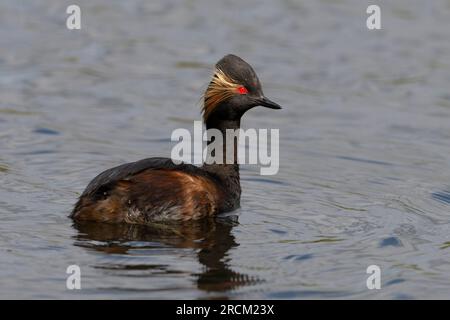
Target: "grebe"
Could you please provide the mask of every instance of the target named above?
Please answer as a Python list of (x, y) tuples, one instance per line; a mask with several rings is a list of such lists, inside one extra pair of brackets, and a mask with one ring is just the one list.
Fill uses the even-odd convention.
[[(90, 221), (114, 223), (148, 224), (154, 222), (172, 220), (181, 221), (194, 220), (233, 210), (240, 206), (241, 187), (237, 159), (237, 141), (234, 140), (234, 161), (209, 164), (205, 163), (200, 167), (184, 163), (176, 164), (169, 158), (150, 158), (131, 163), (124, 164), (104, 171), (91, 181), (80, 197), (70, 217), (77, 221)], [(225, 138), (225, 129), (239, 129), (241, 118), (245, 112), (256, 106), (262, 106), (273, 109), (282, 109), (279, 105), (264, 97), (259, 79), (251, 66), (239, 57), (229, 54), (217, 62), (214, 75), (204, 94), (203, 117), (207, 129), (219, 129)], [(223, 142), (223, 155), (226, 156), (226, 144)]]

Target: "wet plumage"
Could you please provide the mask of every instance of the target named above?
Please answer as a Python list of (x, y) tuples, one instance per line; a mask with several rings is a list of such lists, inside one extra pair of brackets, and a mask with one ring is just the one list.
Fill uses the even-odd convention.
[[(241, 192), (239, 174), (239, 166), (236, 162), (232, 164), (204, 164), (201, 168), (188, 164), (174, 164), (170, 158), (148, 158), (136, 162), (124, 164), (104, 171), (90, 182), (80, 197), (73, 210), (71, 217), (78, 221), (91, 221), (117, 223), (147, 224), (155, 221), (175, 220), (180, 221), (195, 220), (236, 209), (240, 204)], [(237, 56), (227, 55), (217, 63), (215, 73), (204, 95), (203, 117), (207, 128), (215, 128), (224, 133), (226, 129), (238, 129), (240, 125), (240, 118), (248, 110), (258, 105), (276, 109), (281, 108), (263, 96), (260, 83), (251, 66)]]

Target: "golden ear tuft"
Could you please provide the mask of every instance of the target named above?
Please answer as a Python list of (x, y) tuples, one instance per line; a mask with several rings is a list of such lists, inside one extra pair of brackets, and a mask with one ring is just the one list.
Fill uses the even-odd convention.
[(233, 96), (237, 91), (240, 85), (235, 81), (228, 76), (220, 69), (216, 68), (214, 75), (204, 95), (204, 104), (202, 109), (203, 115), (204, 120), (206, 120), (214, 109), (222, 102)]

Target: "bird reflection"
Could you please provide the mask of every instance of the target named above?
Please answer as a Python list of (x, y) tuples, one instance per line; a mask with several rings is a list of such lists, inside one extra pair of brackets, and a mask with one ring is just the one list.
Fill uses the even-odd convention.
[[(233, 271), (229, 266), (229, 260), (228, 253), (230, 249), (239, 246), (231, 232), (237, 221), (236, 217), (229, 217), (225, 219), (219, 218), (175, 224), (154, 224), (146, 226), (122, 224), (118, 225), (87, 222), (78, 222), (73, 225), (77, 232), (75, 245), (111, 254), (128, 254), (130, 250), (150, 249), (151, 254), (151, 249), (165, 247), (198, 249), (197, 256), (198, 260), (204, 267), (202, 272), (195, 275), (198, 289), (209, 292), (224, 292), (259, 282), (259, 280), (244, 274)], [(144, 266), (129, 265), (131, 266), (121, 265), (120, 269), (131, 270), (138, 268), (142, 270), (156, 268), (152, 265)]]

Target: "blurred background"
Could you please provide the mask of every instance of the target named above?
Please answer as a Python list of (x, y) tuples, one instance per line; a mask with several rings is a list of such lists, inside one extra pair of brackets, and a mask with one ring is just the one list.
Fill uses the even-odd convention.
[[(2, 0), (0, 10), (0, 298), (56, 298), (249, 299), (359, 298), (378, 299), (450, 298), (450, 149), (450, 0), (368, 1), (350, 0), (292, 1), (206, 1), (80, 0), (74, 1)], [(200, 119), (200, 98), (211, 77), (214, 63), (227, 53), (235, 53), (250, 63), (259, 75), (266, 95), (284, 107), (280, 112), (255, 108), (244, 117), (243, 128), (280, 128), (280, 172), (274, 176), (259, 176), (259, 166), (247, 165), (241, 171), (243, 193), (241, 209), (217, 220), (178, 227), (157, 227), (73, 225), (68, 216), (77, 197), (92, 177), (112, 166), (152, 156), (170, 156), (172, 129), (193, 127), (193, 121)], [(66, 290), (66, 267), (72, 264), (80, 265), (82, 290)], [(66, 29), (66, 7), (74, 3), (81, 7), (81, 30)], [(374, 263), (381, 268), (382, 290), (368, 290), (366, 268)], [(366, 9), (371, 4), (380, 5), (382, 30), (368, 30)]]

